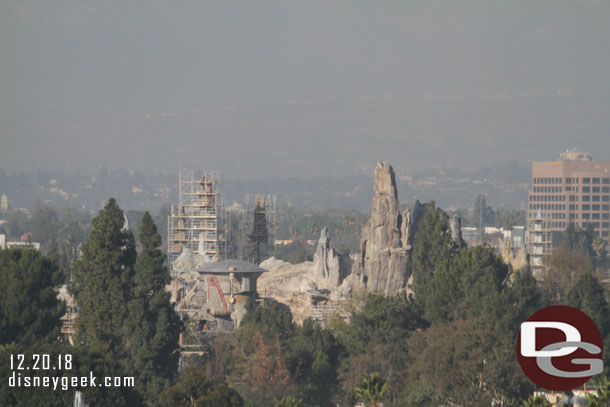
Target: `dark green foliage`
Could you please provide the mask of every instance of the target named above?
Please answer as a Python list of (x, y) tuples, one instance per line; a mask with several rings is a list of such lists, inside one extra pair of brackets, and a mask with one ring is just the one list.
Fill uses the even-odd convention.
[(413, 277), (413, 287), (415, 295), (417, 301), (425, 295), (427, 285), (432, 279), (437, 267), (441, 262), (451, 258), (458, 248), (457, 244), (452, 240), (449, 224), (449, 218), (447, 214), (439, 208), (434, 207), (436, 202), (432, 201), (427, 204), (423, 218), (420, 222), (419, 229), (415, 236), (413, 247), (411, 268)]
[(343, 403), (355, 402), (356, 396), (354, 389), (359, 386), (363, 377), (375, 373), (381, 374), (387, 381), (390, 389), (388, 396), (392, 400), (403, 391), (410, 363), (407, 345), (407, 341), (416, 329), (424, 327), (426, 324), (414, 310), (411, 303), (404, 294), (393, 296), (386, 296), (378, 294), (367, 294), (364, 299), (364, 306), (359, 310), (353, 312), (350, 319), (350, 323), (340, 323), (333, 327), (337, 336), (348, 352), (349, 356), (342, 361), (340, 375), (344, 394)]
[(302, 400), (300, 399), (295, 398), (291, 397), (284, 397), (274, 406), (277, 407), (306, 407)]
[(93, 220), (91, 232), (82, 249), (82, 257), (75, 270), (71, 290), (75, 295), (79, 310), (76, 322), (77, 340), (93, 350), (120, 354), (123, 338), (123, 328), (127, 312), (127, 303), (131, 297), (133, 284), (133, 267), (136, 255), (134, 239), (130, 231), (124, 229), (124, 215), (112, 197), (108, 203)]
[(31, 345), (44, 341), (48, 342), (56, 339), (59, 334), (60, 318), (65, 311), (64, 303), (58, 300), (55, 289), (63, 282), (64, 276), (55, 262), (32, 249), (9, 249), (0, 251), (0, 345), (14, 342), (24, 345)]
[(516, 360), (514, 345), (515, 336), (499, 333), (478, 327), (473, 320), (465, 320), (436, 325), (421, 333), (415, 333), (409, 344), (409, 351), (416, 358), (410, 366), (410, 373), (413, 381), (408, 384), (412, 393), (421, 387), (435, 390), (430, 398), (440, 397), (443, 402), (439, 405), (447, 405), (449, 400), (456, 405), (481, 406), (489, 406), (494, 397), (503, 397), (508, 405), (512, 405), (533, 390), (533, 385), (522, 372)]
[(545, 397), (541, 396), (530, 396), (525, 400), (524, 401), (523, 400), (522, 407), (551, 407), (551, 404)]
[[(536, 281), (529, 273), (521, 272), (513, 274), (510, 280), (507, 279), (508, 267), (496, 256), (491, 248), (480, 246), (461, 250), (452, 258), (441, 263), (429, 285), (424, 302), (425, 315), (434, 325), (410, 340), (409, 352), (415, 359), (412, 369), (419, 379), (409, 383), (410, 389), (407, 399), (416, 398), (416, 390), (421, 387), (435, 390), (429, 396), (433, 401), (436, 397), (464, 405), (482, 406), (489, 405), (494, 397), (500, 395), (510, 402), (516, 402), (533, 389), (531, 383), (522, 373), (515, 358), (514, 339), (519, 331), (520, 323), (541, 307), (541, 296), (536, 287)], [(427, 405), (425, 395), (419, 405)]]
[(441, 262), (436, 272), (423, 293), (424, 297), (423, 301), (426, 319), (433, 323), (475, 317), (489, 306), (489, 302), (499, 294), (508, 271), (508, 266), (498, 257), (494, 253), (492, 249), (484, 246), (461, 249), (454, 257)]
[(325, 405), (338, 387), (338, 378), (337, 371), (340, 360), (346, 353), (343, 347), (329, 330), (321, 328), (319, 324), (307, 318), (302, 326), (298, 327), (295, 335), (287, 344), (287, 349), (285, 353), (285, 365), (298, 389), (299, 396), (308, 401), (312, 405)]
[(203, 372), (193, 369), (188, 369), (181, 373), (178, 383), (161, 394), (160, 401), (160, 406), (166, 407), (240, 407), (244, 405), (243, 399), (235, 390), (231, 388), (221, 378), (208, 379)]
[[(90, 352), (86, 349), (73, 347), (67, 344), (55, 343), (40, 343), (30, 346), (15, 344), (0, 346), (0, 405), (5, 406), (46, 407), (47, 406), (56, 407), (72, 406), (75, 390), (82, 390), (87, 404), (92, 407), (97, 406), (129, 407), (141, 405), (141, 398), (133, 387), (99, 387), (104, 377), (123, 376), (124, 374), (119, 366), (119, 362), (109, 355), (102, 355)], [(10, 356), (13, 355), (15, 361), (18, 354), (25, 354), (24, 370), (14, 370), (16, 376), (21, 375), (22, 380), (26, 376), (48, 376), (52, 379), (58, 378), (58, 386), (54, 391), (52, 381), (50, 388), (40, 387), (23, 387), (25, 383), (20, 387), (9, 387), (9, 378), (13, 373), (10, 368)], [(69, 381), (62, 382), (62, 378), (81, 377), (90, 377), (90, 372), (93, 373), (97, 387), (72, 387)], [(38, 370), (26, 369), (33, 366), (33, 354), (41, 355), (46, 354), (50, 355), (50, 370)], [(72, 364), (71, 369), (67, 369), (64, 361), (60, 370), (58, 356), (63, 355), (61, 360), (65, 361), (66, 355), (70, 355)], [(69, 386), (67, 390), (62, 389), (62, 385)], [(18, 368), (15, 362), (14, 369)]]
[(584, 272), (568, 292), (566, 300), (567, 304), (579, 309), (592, 318), (600, 330), (602, 337), (606, 337), (610, 332), (610, 308), (604, 296), (604, 291), (597, 278), (590, 273)]
[[(26, 368), (34, 366), (33, 354), (49, 354), (51, 364), (57, 363), (57, 355), (70, 353), (71, 347), (67, 345), (56, 343), (40, 343), (30, 346), (19, 343), (15, 343), (8, 345), (0, 345), (0, 406), (9, 406), (38, 407), (46, 406), (53, 407), (63, 407), (71, 404), (74, 396), (74, 391), (62, 391), (61, 388), (57, 389), (40, 387), (25, 387), (24, 377), (37, 376), (42, 377), (46, 376), (55, 377), (70, 376), (72, 371), (32, 370)], [(14, 387), (9, 386), (9, 379), (14, 373), (15, 380), (21, 378), (21, 388), (16, 382)], [(18, 354), (24, 355), (23, 370), (18, 370)], [(13, 359), (13, 368), (11, 371), (11, 355)]]
[(254, 337), (257, 333), (261, 333), (264, 343), (271, 344), (278, 342), (285, 343), (288, 339), (293, 337), (296, 331), (296, 327), (292, 320), (292, 315), (288, 307), (282, 304), (275, 302), (266, 302), (261, 305), (256, 307), (247, 313), (242, 320), (238, 332), (239, 342), (247, 356), (254, 352)]
[(84, 347), (71, 347), (69, 351), (73, 356), (74, 366), (72, 371), (72, 375), (77, 376), (89, 376), (91, 371), (97, 379), (97, 387), (89, 387), (82, 389), (84, 394), (85, 402), (88, 406), (137, 407), (143, 405), (143, 400), (139, 391), (140, 383), (138, 376), (134, 377), (135, 380), (134, 387), (100, 387), (99, 385), (103, 377), (124, 377), (132, 375), (124, 368), (123, 360), (119, 360), (111, 354), (92, 351)]
[(151, 216), (146, 212), (141, 220), (139, 236), (142, 249), (137, 257), (135, 268), (133, 294), (128, 304), (128, 317), (125, 322), (126, 351), (130, 353), (128, 368), (139, 381), (140, 389), (150, 399), (156, 398), (162, 389), (167, 387), (177, 372), (177, 355), (176, 350), (180, 328), (180, 321), (169, 301), (169, 293), (164, 289), (170, 280), (169, 272), (164, 263), (165, 255), (159, 248), (161, 240)]
[(382, 401), (385, 394), (389, 388), (389, 383), (377, 374), (372, 374), (362, 378), (359, 386), (354, 389), (359, 400), (366, 405), (369, 404), (375, 405), (374, 404)]
[[(610, 307), (604, 295), (604, 290), (595, 276), (588, 272), (581, 274), (579, 278), (576, 282), (570, 289), (566, 297), (566, 304), (579, 309), (587, 314), (595, 323), (599, 329), (604, 343), (604, 349), (608, 349), (610, 345)], [(603, 356), (605, 373), (607, 374), (610, 370), (610, 356), (608, 352), (604, 352)]]
[(373, 344), (385, 344), (395, 347), (406, 346), (405, 339), (416, 329), (425, 326), (425, 322), (414, 312), (409, 301), (404, 294), (393, 296), (388, 296), (377, 294), (369, 294), (366, 298), (364, 307), (359, 311), (352, 313), (350, 323), (342, 328), (337, 333), (350, 354), (366, 353)]
[[(267, 303), (250, 309), (240, 324), (238, 336), (242, 350), (249, 360), (246, 368), (238, 373), (240, 377), (234, 379), (249, 382), (251, 388), (245, 389), (251, 401), (257, 401), (267, 405), (281, 397), (290, 395), (304, 400), (306, 405), (319, 406), (326, 406), (338, 388), (338, 369), (341, 359), (345, 354), (344, 348), (331, 332), (310, 319), (305, 320), (302, 326), (296, 326), (292, 321), (292, 317), (288, 308), (276, 303)], [(256, 361), (254, 366), (251, 361)]]

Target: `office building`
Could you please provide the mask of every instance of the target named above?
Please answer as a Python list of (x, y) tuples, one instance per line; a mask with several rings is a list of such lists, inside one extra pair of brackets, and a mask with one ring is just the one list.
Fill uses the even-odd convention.
[(542, 267), (544, 255), (550, 253), (553, 247), (553, 242), (557, 243), (561, 232), (571, 223), (579, 227), (585, 227), (588, 223), (592, 226), (596, 236), (608, 239), (610, 227), (610, 161), (593, 161), (590, 154), (567, 151), (561, 155), (561, 161), (543, 162), (534, 162), (532, 168), (532, 184), (528, 195), (528, 251), (530, 255), (530, 264), (533, 269)]

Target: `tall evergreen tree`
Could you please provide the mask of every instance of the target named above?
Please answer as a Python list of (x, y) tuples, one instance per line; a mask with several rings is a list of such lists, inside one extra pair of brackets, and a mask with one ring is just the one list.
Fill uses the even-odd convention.
[(132, 299), (128, 302), (128, 317), (125, 322), (126, 342), (126, 350), (130, 353), (129, 368), (142, 384), (149, 401), (155, 399), (160, 393), (162, 389), (168, 387), (177, 370), (177, 355), (174, 351), (177, 345), (180, 328), (178, 317), (170, 303), (170, 296), (164, 287), (171, 281), (168, 269), (165, 265), (165, 255), (159, 248), (161, 244), (161, 238), (150, 214), (146, 212), (142, 218), (139, 230), (139, 238), (142, 249), (138, 255), (135, 265), (134, 283)]
[(414, 240), (411, 269), (413, 277), (413, 288), (415, 293), (416, 299), (423, 296), (427, 286), (432, 279), (434, 273), (441, 261), (451, 258), (458, 251), (458, 244), (453, 241), (449, 224), (449, 217), (442, 209), (434, 207), (436, 202), (432, 201), (426, 205), (426, 210)]
[(131, 232), (125, 228), (125, 218), (115, 199), (111, 198), (107, 204), (93, 220), (91, 232), (82, 248), (82, 257), (74, 271), (71, 290), (75, 295), (78, 306), (78, 316), (76, 322), (76, 334), (77, 340), (93, 350), (112, 353), (118, 355), (122, 353), (123, 328), (127, 313), (127, 304), (132, 294), (132, 285), (133, 267), (136, 255), (134, 238)]
[(8, 249), (0, 251), (0, 345), (14, 342), (24, 345), (33, 345), (42, 342), (54, 341), (58, 336), (61, 323), (60, 318), (65, 311), (65, 304), (57, 298), (56, 289), (63, 281), (64, 275), (55, 262), (49, 258), (43, 256), (37, 251), (29, 249)]

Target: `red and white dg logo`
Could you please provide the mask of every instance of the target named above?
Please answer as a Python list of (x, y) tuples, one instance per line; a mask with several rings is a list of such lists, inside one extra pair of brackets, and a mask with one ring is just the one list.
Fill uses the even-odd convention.
[(598, 328), (591, 318), (578, 309), (568, 306), (559, 305), (544, 308), (536, 312), (525, 322), (521, 324), (521, 328), (517, 342), (517, 353), (519, 362), (524, 373), (538, 386), (555, 391), (567, 391), (583, 385), (594, 375), (602, 373), (603, 369), (602, 352), (602, 339)]

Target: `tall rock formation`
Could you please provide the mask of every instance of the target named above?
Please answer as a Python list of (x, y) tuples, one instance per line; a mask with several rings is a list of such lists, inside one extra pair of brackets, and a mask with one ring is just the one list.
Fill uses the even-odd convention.
[(340, 258), (330, 244), (330, 238), (328, 233), (328, 229), (325, 226), (321, 231), (320, 238), (314, 255), (313, 268), (314, 278), (323, 284), (319, 284), (319, 288), (330, 289), (335, 288), (339, 285), (340, 279)]
[(388, 163), (378, 162), (375, 170), (374, 195), (372, 202), (371, 217), (362, 232), (361, 251), (360, 261), (354, 267), (354, 289), (366, 287), (370, 290), (393, 294), (406, 288), (409, 277), (408, 265), (413, 237), (414, 237), (419, 219), (423, 213), (423, 205), (416, 202), (413, 212), (407, 210), (400, 212), (394, 171)]
[(340, 286), (344, 279), (351, 273), (353, 261), (350, 256), (338, 254), (335, 249), (331, 247), (331, 240), (328, 230), (325, 226), (321, 231), (313, 262), (313, 276), (319, 289), (334, 290)]

